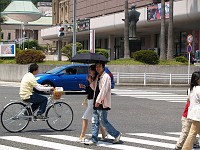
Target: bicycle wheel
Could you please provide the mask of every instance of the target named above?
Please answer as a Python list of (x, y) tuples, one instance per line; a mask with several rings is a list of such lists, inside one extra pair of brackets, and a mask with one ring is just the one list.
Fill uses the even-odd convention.
[(67, 103), (63, 102), (57, 102), (55, 103), (53, 104), (55, 105), (51, 105), (47, 110), (45, 115), (48, 119), (46, 121), (49, 127), (54, 130), (59, 131), (61, 131), (67, 129), (71, 124), (73, 120), (73, 111), (72, 109)]
[(9, 104), (5, 106), (1, 113), (1, 121), (2, 125), (7, 131), (12, 132), (19, 132), (25, 129), (29, 123), (29, 118), (26, 116), (29, 116), (29, 111), (25, 108), (26, 105), (20, 102), (12, 102), (14, 103), (9, 103)]

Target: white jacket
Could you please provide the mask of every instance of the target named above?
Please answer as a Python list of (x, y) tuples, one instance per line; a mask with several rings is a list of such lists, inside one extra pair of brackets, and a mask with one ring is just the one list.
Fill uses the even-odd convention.
[(187, 118), (192, 120), (199, 121), (200, 121), (200, 86), (195, 86), (197, 87), (194, 87), (192, 91), (190, 93), (190, 105), (188, 110), (188, 114)]
[[(107, 107), (111, 108), (111, 80), (109, 75), (104, 71), (102, 75), (100, 76), (99, 87), (100, 92), (99, 93), (97, 97), (96, 102), (102, 104), (103, 106), (103, 108), (107, 108)], [(97, 83), (98, 77), (97, 77), (94, 82), (91, 83), (90, 86), (94, 91), (97, 85)]]

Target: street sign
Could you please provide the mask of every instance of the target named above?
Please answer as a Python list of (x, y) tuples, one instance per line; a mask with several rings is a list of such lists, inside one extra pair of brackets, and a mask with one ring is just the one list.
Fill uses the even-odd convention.
[(192, 49), (192, 45), (191, 47), (190, 43), (187, 47), (187, 52), (190, 53), (191, 53)]
[(188, 43), (192, 43), (193, 39), (193, 37), (190, 33), (187, 37), (187, 41)]

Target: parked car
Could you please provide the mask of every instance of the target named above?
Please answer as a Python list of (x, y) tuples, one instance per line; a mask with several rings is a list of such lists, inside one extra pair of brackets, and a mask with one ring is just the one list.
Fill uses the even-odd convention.
[[(38, 83), (44, 85), (52, 86), (57, 87), (64, 87), (62, 88), (66, 91), (80, 91), (84, 89), (79, 88), (79, 84), (82, 83), (80, 84), (88, 85), (87, 78), (89, 67), (89, 65), (85, 64), (72, 64), (70, 65), (65, 65), (54, 68), (44, 73), (38, 74), (35, 76)], [(105, 67), (105, 71), (110, 75), (111, 79), (111, 88), (113, 89), (115, 85), (114, 80), (113, 74), (111, 73), (107, 67)]]

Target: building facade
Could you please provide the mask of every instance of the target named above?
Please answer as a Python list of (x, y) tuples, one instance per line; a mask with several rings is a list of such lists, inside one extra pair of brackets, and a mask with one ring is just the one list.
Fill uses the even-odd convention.
[(14, 20), (8, 17), (6, 17), (6, 21), (2, 24), (1, 25), (2, 31), (0, 37), (1, 35), (1, 42), (16, 42), (17, 44), (21, 44), (24, 42), (22, 41), (33, 40), (37, 40), (39, 45), (43, 46), (52, 45), (53, 43), (53, 41), (49, 40), (45, 40), (41, 38), (41, 29), (48, 28), (52, 26), (52, 3), (49, 3), (42, 2), (38, 3), (38, 8), (41, 13), (42, 13), (42, 17), (39, 19), (35, 21), (29, 22), (27, 24), (23, 24), (22, 22)]
[[(124, 22), (125, 21), (121, 20), (125, 18), (124, 8), (125, 10), (124, 0), (77, 0), (76, 18), (79, 20), (90, 19), (90, 29), (95, 30), (96, 44), (95, 42), (96, 48), (104, 48), (109, 50), (110, 55), (110, 59), (114, 59), (123, 58), (123, 50), (124, 28)], [(196, 0), (174, 0), (174, 56), (183, 55), (187, 55), (187, 46), (188, 44), (186, 39), (188, 34), (192, 34), (194, 39), (192, 43), (193, 48), (191, 53), (195, 53), (196, 50), (200, 49), (200, 25), (199, 27), (200, 19), (200, 1)], [(140, 16), (139, 20), (137, 24), (137, 36), (141, 41), (141, 49), (154, 49), (159, 53), (160, 43), (160, 4), (153, 4), (153, 0), (129, 0), (129, 9), (132, 5), (136, 5), (136, 10), (140, 12)], [(61, 23), (66, 24), (71, 22), (73, 15), (73, 0), (54, 0), (53, 3), (53, 24), (55, 25)], [(57, 26), (51, 28), (42, 30), (42, 38), (52, 40), (58, 40), (57, 31)], [(81, 42), (85, 49), (89, 49), (89, 31), (76, 32), (77, 41)], [(62, 40), (64, 44), (72, 41), (72, 33), (67, 31)], [(166, 12), (166, 37), (167, 37), (168, 17), (169, 7), (169, 3), (166, 2), (165, 10)], [(53, 31), (50, 33), (48, 32)], [(167, 45), (167, 38), (166, 42)]]

